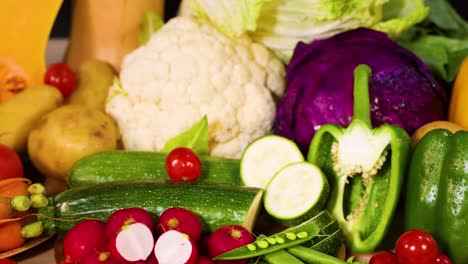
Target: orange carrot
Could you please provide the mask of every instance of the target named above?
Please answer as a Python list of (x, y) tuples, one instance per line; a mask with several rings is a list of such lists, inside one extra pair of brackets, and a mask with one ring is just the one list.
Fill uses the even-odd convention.
[(2, 251), (6, 251), (17, 248), (25, 243), (26, 239), (22, 237), (21, 232), (20, 234), (22, 225), (20, 220), (16, 221), (10, 222), (0, 224), (0, 252)]
[(4, 219), (12, 217), (14, 213), (14, 211), (11, 205), (10, 200), (9, 198), (5, 197), (0, 197), (0, 219)]
[(11, 178), (3, 180), (0, 181), (0, 197), (3, 197), (12, 198), (15, 196), (24, 195), (28, 195), (27, 187), (31, 184), (31, 180), (24, 178), (21, 177), (17, 178)]

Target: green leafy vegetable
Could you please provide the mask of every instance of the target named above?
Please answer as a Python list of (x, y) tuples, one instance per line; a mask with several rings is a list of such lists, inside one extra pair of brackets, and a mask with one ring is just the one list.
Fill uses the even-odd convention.
[(403, 34), (397, 40), (398, 44), (412, 51), (425, 62), (440, 82), (447, 84), (452, 83), (463, 59), (468, 55), (468, 22), (464, 20), (447, 0), (426, 0), (426, 4), (429, 6), (431, 11), (426, 19)]
[(246, 32), (256, 41), (265, 45), (276, 53), (284, 62), (288, 62), (297, 43), (301, 41), (309, 43), (314, 40), (327, 38), (341, 32), (361, 27), (366, 27), (385, 32), (394, 37), (410, 27), (422, 21), (428, 15), (429, 10), (424, 4), (424, 0), (371, 0), (367, 1), (357, 0), (260, 0), (224, 1), (196, 0), (186, 0), (191, 2), (184, 7), (193, 15), (208, 19), (222, 31), (230, 36), (237, 36)]
[(231, 37), (236, 37), (248, 31), (254, 31), (256, 28), (258, 18), (261, 10), (265, 3), (272, 1), (270, 0), (247, 0), (225, 1), (199, 0), (186, 0), (189, 1), (187, 5), (190, 13), (193, 15), (204, 18), (210, 21), (222, 32)]
[(168, 152), (176, 147), (183, 146), (191, 148), (194, 151), (199, 154), (203, 154), (207, 153), (208, 147), (208, 122), (206, 114), (205, 116), (188, 130), (174, 137), (167, 141), (161, 152)]
[(153, 33), (160, 29), (164, 24), (164, 22), (160, 16), (153, 11), (149, 11), (144, 15), (143, 20), (138, 37), (140, 45), (142, 45), (148, 42), (151, 37)]

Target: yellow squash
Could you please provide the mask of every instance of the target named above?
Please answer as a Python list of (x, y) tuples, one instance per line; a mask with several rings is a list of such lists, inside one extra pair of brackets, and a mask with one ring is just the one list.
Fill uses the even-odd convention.
[(115, 69), (119, 71), (123, 57), (132, 50), (138, 47), (138, 35), (145, 13), (149, 11), (153, 11), (163, 17), (164, 0), (73, 0), (70, 40), (65, 62), (77, 71), (83, 62), (92, 59), (98, 59), (106, 62), (112, 65)]
[(468, 57), (466, 57), (462, 63), (457, 74), (453, 87), (452, 92), (449, 108), (448, 120), (468, 130)]
[(31, 0), (0, 0), (0, 30), (1, 34), (0, 49), (0, 103), (9, 99), (21, 91), (30, 86), (41, 84), (46, 66), (46, 49), (51, 30), (63, 0), (49, 0), (45, 1)]

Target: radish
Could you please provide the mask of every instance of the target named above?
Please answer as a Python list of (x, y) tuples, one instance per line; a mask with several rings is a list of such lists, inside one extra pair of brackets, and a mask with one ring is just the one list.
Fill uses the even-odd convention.
[(114, 212), (108, 217), (106, 225), (106, 232), (108, 239), (112, 238), (115, 234), (121, 230), (126, 226), (135, 223), (140, 223), (145, 224), (152, 232), (154, 228), (154, 222), (151, 214), (145, 209), (136, 207), (126, 208), (120, 209)]
[(74, 263), (82, 261), (86, 257), (95, 250), (100, 247), (105, 245), (107, 242), (105, 231), (105, 222), (98, 220), (84, 220), (73, 227), (67, 232), (64, 238), (63, 247), (64, 258), (66, 263)]
[(119, 264), (119, 262), (113, 258), (107, 248), (107, 244), (91, 252), (91, 254), (84, 258), (85, 259), (81, 262), (84, 264)]
[(188, 235), (175, 230), (170, 230), (163, 233), (157, 240), (155, 245), (154, 252), (159, 264), (194, 264), (196, 263), (198, 251), (196, 246), (192, 239), (190, 239)]
[[(208, 243), (208, 249), (209, 253), (212, 258), (223, 253), (228, 251), (248, 244), (253, 242), (254, 238), (250, 231), (242, 226), (238, 225), (226, 225), (228, 226), (223, 226), (217, 229), (209, 236)], [(248, 262), (248, 259), (226, 261), (228, 260), (222, 261), (218, 260), (214, 263), (221, 264), (244, 264)]]
[(206, 256), (199, 256), (197, 259), (197, 260), (196, 264), (215, 264), (215, 263), (210, 257)]
[(196, 242), (200, 239), (202, 232), (202, 227), (199, 218), (191, 211), (187, 209), (180, 207), (174, 207), (164, 210), (160, 215), (156, 229), (161, 234), (169, 230), (175, 230), (187, 234), (192, 240)]
[(142, 223), (135, 223), (128, 225), (113, 236), (109, 241), (109, 250), (112, 256), (116, 258), (118, 261), (127, 263), (128, 262), (145, 261), (149, 256), (153, 250), (154, 242), (154, 238), (152, 232), (148, 226)]

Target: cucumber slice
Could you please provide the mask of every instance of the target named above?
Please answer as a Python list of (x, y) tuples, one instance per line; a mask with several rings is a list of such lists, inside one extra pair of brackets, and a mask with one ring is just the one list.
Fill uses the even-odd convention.
[(323, 209), (327, 200), (330, 188), (328, 181), (322, 171), (315, 165), (305, 161), (290, 164), (285, 166), (275, 174), (266, 187), (264, 197), (264, 206), (267, 212), (283, 224), (288, 225), (295, 225), (304, 221), (315, 215)]
[(296, 162), (304, 161), (304, 156), (294, 141), (288, 139), (277, 135), (267, 135), (257, 139), (247, 146), (243, 153), (240, 166), (241, 178), (244, 184), (250, 187), (265, 188), (269, 181), (278, 170), (288, 164)]

